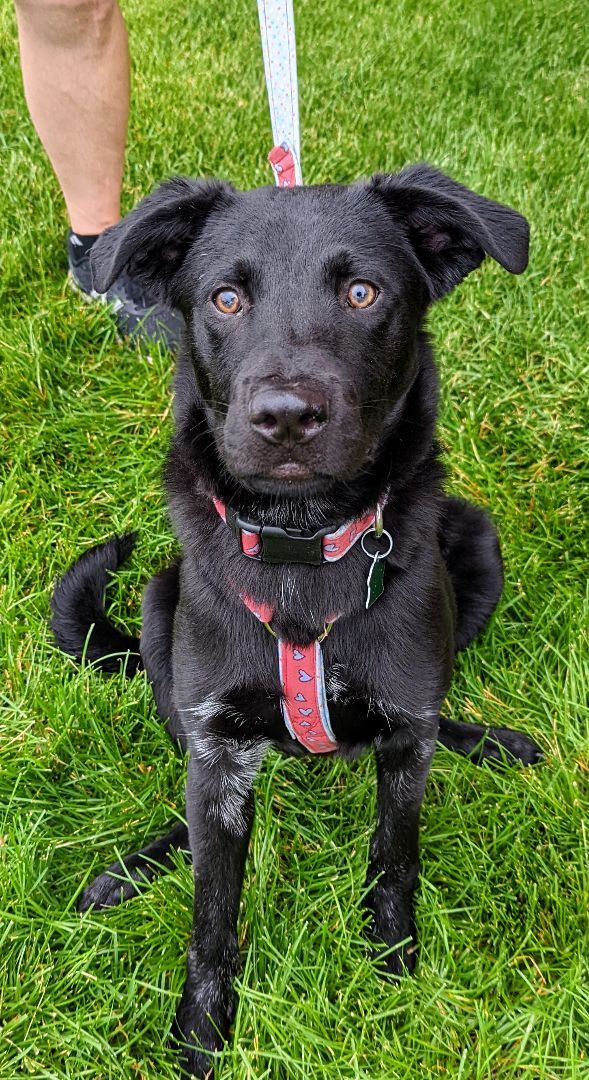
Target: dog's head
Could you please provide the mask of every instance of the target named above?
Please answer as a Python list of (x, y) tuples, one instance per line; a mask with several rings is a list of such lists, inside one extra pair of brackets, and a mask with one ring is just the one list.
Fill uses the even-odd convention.
[(191, 352), (208, 422), (224, 466), (238, 481), (255, 490), (293, 494), (320, 490), (357, 476), (373, 460), (416, 373), (416, 340), (427, 305), (447, 293), (489, 255), (511, 273), (521, 273), (527, 265), (528, 229), (525, 219), (513, 210), (475, 194), (423, 164), (391, 176), (379, 175), (365, 183), (283, 189), (263, 188), (241, 193), (223, 182), (175, 179), (165, 183), (97, 241), (93, 254), (94, 286), (103, 293), (125, 266), (159, 299), (183, 310)]

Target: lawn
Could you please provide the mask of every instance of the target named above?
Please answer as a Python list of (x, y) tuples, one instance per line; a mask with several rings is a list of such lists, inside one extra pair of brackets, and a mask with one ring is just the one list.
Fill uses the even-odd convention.
[[(449, 714), (522, 728), (540, 740), (546, 760), (534, 770), (477, 768), (441, 749), (436, 756), (423, 812), (419, 973), (399, 986), (381, 983), (365, 952), (361, 899), (375, 801), (373, 763), (288, 762), (270, 754), (257, 784), (257, 810), (241, 913), (243, 964), (234, 1037), (218, 1064), (219, 1080), (314, 1078), (501, 1080), (524, 1077), (576, 1080), (589, 1076), (588, 794), (587, 655), (587, 462), (588, 288), (589, 30), (582, 0), (353, 0), (296, 0), (303, 166), (306, 182), (344, 181), (425, 158), (474, 188), (517, 207), (531, 220), (533, 241), (530, 270), (517, 280), (488, 263), (433, 312), (430, 324), (443, 378), (442, 434), (452, 490), (490, 507), (501, 532), (507, 584), (498, 613), (483, 639), (461, 657), (448, 703)], [(53, 647), (46, 620), (52, 583), (78, 553), (120, 529), (138, 528), (139, 548), (112, 590), (112, 611), (130, 627), (138, 627), (141, 585), (175, 550), (159, 479), (170, 432), (170, 357), (117, 342), (106, 312), (82, 305), (65, 286), (64, 212), (56, 183), (30, 124), (21, 92), (12, 7), (4, 1), (0, 14), (1, 297), (0, 320), (3, 486), (0, 508), (3, 689), (0, 728), (0, 1077), (170, 1080), (177, 1072), (165, 1039), (182, 983), (191, 912), (191, 874), (183, 865), (142, 896), (106, 916), (76, 913), (75, 898), (96, 871), (159, 832), (183, 807), (183, 764), (166, 738), (142, 675), (127, 683), (78, 670)], [(222, 175), (244, 187), (271, 182), (265, 156), (271, 142), (254, 3), (125, 2), (134, 59), (134, 93), (124, 197), (126, 208), (171, 172)]]

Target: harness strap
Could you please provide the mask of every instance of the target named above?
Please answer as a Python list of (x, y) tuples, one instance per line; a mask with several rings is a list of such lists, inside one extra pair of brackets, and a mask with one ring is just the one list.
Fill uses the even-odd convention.
[(282, 710), (286, 726), (292, 736), (313, 753), (325, 753), (337, 749), (338, 745), (331, 727), (326, 695), (324, 668), (321, 646), (317, 639), (308, 647), (293, 646), (278, 639), (278, 649), (279, 669), (282, 687)]
[(303, 182), (300, 164), (300, 143), (297, 68), (293, 0), (258, 0), (258, 8), (265, 72), (273, 137), (275, 145), (268, 156), (278, 187), (290, 187)]
[[(331, 726), (327, 702), (323, 659), (320, 641), (316, 640), (307, 646), (292, 645), (277, 637), (278, 663), (282, 694), (281, 704), (284, 721), (290, 735), (312, 753), (328, 753), (337, 749), (338, 745)], [(245, 605), (259, 621), (267, 625), (271, 622), (274, 612), (270, 605), (258, 604), (243, 593), (241, 598)]]

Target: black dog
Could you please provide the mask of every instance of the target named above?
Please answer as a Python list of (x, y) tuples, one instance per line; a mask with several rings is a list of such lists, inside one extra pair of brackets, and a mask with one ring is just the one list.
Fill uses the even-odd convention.
[(501, 594), (502, 566), (495, 529), (481, 509), (445, 495), (435, 431), (438, 397), (436, 370), (423, 325), (429, 304), (443, 296), (489, 255), (513, 274), (527, 267), (528, 223), (515, 211), (476, 195), (425, 165), (363, 183), (237, 193), (228, 183), (175, 179), (163, 185), (94, 245), (95, 286), (102, 292), (126, 266), (158, 296), (183, 310), (187, 329), (175, 383), (175, 431), (166, 469), (170, 510), (181, 544), (181, 558), (150, 581), (144, 595), (141, 647), (106, 621), (103, 587), (132, 547), (132, 538), (117, 538), (86, 553), (60, 580), (53, 599), (53, 629), (63, 650), (115, 671), (125, 653), (128, 674), (144, 666), (171, 736), (190, 751), (186, 803), (187, 823), (98, 877), (82, 894), (81, 909), (113, 905), (170, 863), (170, 850), (190, 844), (194, 869), (195, 911), (186, 982), (174, 1025), (185, 1071), (203, 1077), (212, 1067), (210, 1054), (227, 1037), (234, 1010), (233, 979), (238, 965), (237, 912), (253, 812), (252, 783), (269, 745), (289, 754), (330, 751), (352, 757), (374, 746), (378, 770), (378, 818), (367, 867), (372, 934), (386, 971), (396, 975), (415, 966), (413, 900), (418, 870), (418, 817), (436, 741), (472, 757), (535, 761), (540, 753), (532, 741), (511, 731), (451, 722), (439, 716), (457, 652), (484, 628)]

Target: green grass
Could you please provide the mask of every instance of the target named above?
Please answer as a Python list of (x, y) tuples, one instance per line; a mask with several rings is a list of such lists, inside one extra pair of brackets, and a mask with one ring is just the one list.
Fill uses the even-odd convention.
[[(522, 728), (538, 737), (547, 755), (541, 767), (525, 771), (479, 770), (441, 750), (436, 757), (423, 811), (419, 974), (399, 987), (382, 984), (365, 955), (361, 898), (374, 806), (373, 764), (282, 761), (272, 754), (263, 768), (240, 922), (244, 962), (234, 1039), (219, 1063), (219, 1078), (505, 1079), (589, 1077), (587, 785), (587, 536), (582, 497), (587, 491), (587, 294), (588, 30), (582, 1), (353, 0), (296, 0), (305, 179), (342, 181), (425, 158), (489, 195), (512, 203), (530, 217), (534, 237), (530, 270), (518, 280), (487, 264), (431, 315), (443, 381), (442, 425), (452, 489), (491, 507), (501, 532), (508, 580), (499, 613), (483, 639), (460, 660), (448, 705), (450, 713)], [(3, 181), (0, 188), (3, 490), (1, 508), (3, 702), (0, 787), (0, 1077), (172, 1079), (176, 1069), (165, 1038), (181, 986), (191, 904), (190, 870), (182, 866), (141, 897), (106, 916), (76, 914), (75, 897), (96, 871), (158, 832), (183, 806), (183, 769), (154, 714), (150, 691), (141, 677), (127, 683), (78, 670), (53, 648), (47, 628), (48, 599), (54, 579), (85, 547), (129, 526), (140, 530), (140, 547), (113, 590), (113, 612), (130, 627), (137, 627), (141, 586), (174, 548), (161, 491), (160, 471), (169, 433), (169, 357), (117, 343), (106, 312), (81, 305), (65, 288), (64, 216), (57, 186), (30, 125), (22, 98), (11, 5), (4, 4), (0, 18)], [(270, 138), (254, 1), (216, 4), (126, 2), (136, 78), (125, 187), (126, 207), (172, 171), (226, 175), (242, 186), (270, 182), (265, 160)]]

